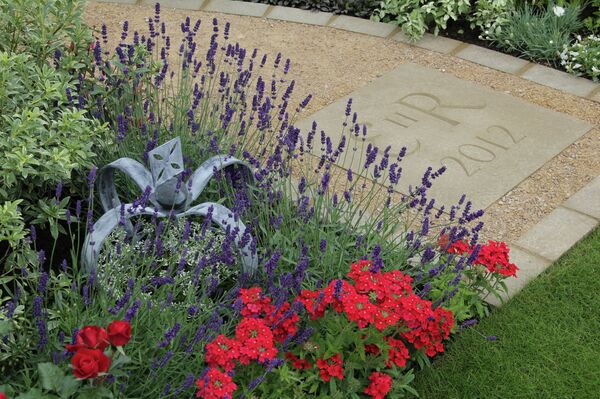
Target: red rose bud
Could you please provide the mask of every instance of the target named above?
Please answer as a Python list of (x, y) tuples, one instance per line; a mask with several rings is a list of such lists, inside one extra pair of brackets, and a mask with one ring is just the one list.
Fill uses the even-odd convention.
[(111, 345), (116, 346), (122, 346), (126, 345), (129, 341), (131, 337), (131, 327), (129, 321), (124, 321), (118, 320), (112, 322), (108, 327), (108, 335)]
[(8, 399), (8, 397), (4, 392), (0, 392), (0, 399)]
[(78, 333), (77, 338), (75, 344), (70, 345), (66, 345), (66, 349), (72, 352), (76, 351), (83, 348), (92, 349), (98, 349), (102, 351), (109, 345), (108, 335), (105, 329), (101, 327), (97, 326), (84, 326)]
[(109, 358), (99, 349), (93, 349), (81, 348), (76, 352), (71, 361), (73, 368), (73, 374), (76, 378), (83, 379), (96, 378), (98, 374), (107, 372), (111, 362)]

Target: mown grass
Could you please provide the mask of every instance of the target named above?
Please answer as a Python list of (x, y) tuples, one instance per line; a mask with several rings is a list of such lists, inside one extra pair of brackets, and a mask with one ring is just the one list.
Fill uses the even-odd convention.
[[(417, 373), (415, 387), (423, 398), (600, 398), (600, 228), (578, 244), (537, 279), (529, 284), (523, 291), (476, 326), (458, 335), (450, 345), (447, 351), (431, 368)], [(494, 342), (489, 341), (479, 334), (497, 336), (498, 340)]]

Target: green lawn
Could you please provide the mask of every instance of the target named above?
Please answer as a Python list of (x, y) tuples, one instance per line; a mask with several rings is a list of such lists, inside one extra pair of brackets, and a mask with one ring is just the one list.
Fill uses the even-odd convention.
[(591, 235), (577, 245), (519, 294), (475, 327), (482, 335), (494, 335), (498, 337), (498, 341), (490, 342), (471, 329), (459, 335), (449, 346), (447, 352), (429, 369), (417, 373), (416, 388), (423, 398), (600, 398), (600, 229), (596, 229)]

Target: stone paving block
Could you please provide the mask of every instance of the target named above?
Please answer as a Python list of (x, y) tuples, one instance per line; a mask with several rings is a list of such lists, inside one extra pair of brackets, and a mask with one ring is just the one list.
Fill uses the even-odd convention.
[(592, 230), (598, 224), (597, 220), (566, 208), (559, 207), (523, 235), (517, 242), (518, 245), (551, 261), (555, 261), (563, 254)]
[(426, 33), (424, 37), (416, 42), (410, 43), (418, 47), (445, 54), (447, 54), (451, 52), (459, 46), (461, 42), (456, 40), (440, 36), (436, 36), (428, 33)]
[(325, 26), (333, 14), (330, 13), (316, 12), (288, 7), (276, 6), (266, 16), (267, 18), (287, 21), (308, 24)]
[(454, 55), (457, 57), (477, 63), (491, 68), (509, 73), (514, 74), (530, 62), (528, 61), (482, 47), (473, 45), (469, 45), (458, 52)]
[(600, 220), (600, 175), (568, 199), (564, 205), (569, 208), (576, 210), (580, 212), (594, 217)]
[(414, 40), (413, 42), (404, 32), (401, 31), (396, 34), (392, 36), (392, 40), (398, 41), (401, 42), (408, 44), (414, 44)]
[[(456, 78), (450, 74), (412, 64), (404, 64), (297, 123), (304, 133), (309, 131), (313, 120), (329, 135), (336, 145), (342, 134), (340, 129), (348, 98), (353, 98), (353, 110), (357, 112), (359, 125), (365, 124), (368, 129), (367, 141), (382, 150), (391, 145), (390, 158), (395, 159), (403, 146), (407, 146), (407, 154), (403, 163), (403, 174), (398, 190), (406, 194), (409, 185), (420, 184), (423, 172), (430, 166), (436, 169), (445, 164), (447, 171), (432, 187), (430, 195), (440, 203), (450, 205), (466, 193), (476, 209), (484, 209), (504, 195), (553, 157), (592, 128), (590, 123), (528, 103), (518, 98)], [(357, 158), (346, 159), (343, 166), (358, 171), (363, 170)], [(352, 134), (349, 138), (353, 144), (358, 140)]]
[(541, 65), (535, 65), (526, 71), (521, 77), (543, 85), (547, 86), (573, 94), (584, 97), (590, 94), (597, 86), (590, 80), (573, 76), (563, 72)]
[(267, 10), (269, 6), (266, 4), (226, 0), (208, 0), (202, 11), (218, 12), (223, 13), (257, 17), (263, 16)]
[(386, 37), (392, 33), (396, 29), (397, 25), (386, 23), (372, 21), (361, 18), (354, 17), (343, 15), (341, 15), (336, 17), (334, 21), (327, 26), (359, 33), (381, 37)]
[[(527, 283), (535, 278), (550, 266), (551, 262), (542, 258), (527, 252), (512, 244), (509, 244), (510, 252), (510, 258), (511, 262), (516, 264), (519, 269), (517, 273), (517, 278), (509, 278), (505, 280), (507, 287), (507, 293), (502, 293), (501, 296), (505, 301), (517, 294)], [(499, 306), (503, 303), (499, 299), (492, 295), (490, 295), (484, 299), (489, 303), (495, 306)]]
[(95, 0), (95, 2), (100, 3), (115, 3), (124, 4), (133, 5), (137, 4), (138, 0)]
[[(160, 3), (162, 8), (169, 8), (189, 10), (200, 10), (203, 5), (207, 0), (163, 0), (158, 2)], [(142, 0), (140, 4), (150, 6), (154, 6), (158, 0)]]

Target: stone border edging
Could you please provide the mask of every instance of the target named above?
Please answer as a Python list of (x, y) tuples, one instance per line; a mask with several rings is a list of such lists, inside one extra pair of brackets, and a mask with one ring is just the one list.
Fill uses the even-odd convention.
[[(485, 48), (465, 43), (449, 38), (427, 34), (418, 43), (411, 42), (395, 24), (375, 22), (364, 19), (327, 13), (302, 10), (292, 8), (231, 0), (161, 0), (161, 7), (214, 12), (264, 18), (329, 27), (374, 36), (387, 38), (410, 45), (453, 56), (469, 61), (590, 100), (600, 103), (600, 84), (518, 58)], [(600, 224), (600, 176), (598, 176), (534, 226), (514, 243), (508, 243), (511, 250), (511, 260), (520, 267), (517, 279), (506, 279), (508, 291), (502, 298), (508, 299), (515, 295), (530, 281), (540, 274), (574, 245)], [(128, 4), (153, 5), (157, 0), (90, 0), (97, 2), (107, 2)], [(490, 296), (485, 299), (488, 303), (498, 306), (502, 303), (496, 298)]]
[[(506, 280), (508, 291), (502, 298), (506, 299), (510, 298), (519, 292), (529, 281), (534, 279), (572, 247), (600, 224), (600, 176), (598, 176), (531, 228), (514, 243), (510, 243), (511, 253), (511, 260), (520, 268), (517, 279), (510, 279)], [(501, 305), (497, 298), (488, 297), (486, 301), (496, 306)]]
[[(596, 102), (600, 102), (600, 84), (573, 75), (479, 46), (469, 44), (441, 36), (426, 34), (421, 40), (414, 42), (404, 35), (396, 24), (376, 22), (360, 18), (317, 11), (312, 11), (280, 6), (270, 6), (265, 4), (231, 0), (161, 0), (161, 7), (212, 12), (264, 18), (327, 27), (399, 41), (409, 45), (453, 56), (522, 78), (546, 86)], [(107, 2), (127, 4), (153, 5), (157, 0), (89, 0), (93, 2)]]

